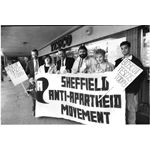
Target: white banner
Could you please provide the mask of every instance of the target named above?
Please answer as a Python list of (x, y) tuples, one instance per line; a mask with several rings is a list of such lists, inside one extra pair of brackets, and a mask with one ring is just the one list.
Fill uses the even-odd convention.
[[(40, 117), (44, 116), (49, 117), (62, 118), (71, 120), (79, 122), (85, 124), (98, 124), (96, 125), (106, 124), (125, 125), (125, 91), (119, 91), (114, 87), (111, 91), (110, 89), (112, 83), (111, 80), (112, 72), (108, 73), (86, 74), (64, 74), (60, 75), (56, 74), (41, 74), (36, 77), (37, 79), (36, 85), (37, 91), (37, 97), (35, 115), (36, 117)], [(104, 96), (103, 96), (108, 90), (109, 92)]]
[(21, 62), (17, 62), (13, 64), (6, 67), (5, 68), (6, 71), (8, 75), (12, 81), (15, 86), (27, 80), (28, 78), (28, 77), (25, 72), (23, 68), (20, 63)]

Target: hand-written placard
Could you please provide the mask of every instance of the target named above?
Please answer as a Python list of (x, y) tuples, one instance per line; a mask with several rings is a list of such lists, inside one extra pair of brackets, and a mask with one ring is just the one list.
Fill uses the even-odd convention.
[(112, 80), (114, 81), (114, 85), (117, 84), (117, 87), (123, 89), (123, 90), (138, 76), (143, 70), (135, 64), (128, 59), (124, 59), (115, 69), (113, 72), (113, 75)]
[[(86, 124), (98, 124), (96, 125), (105, 124), (114, 124), (118, 125), (121, 124), (125, 124), (125, 91), (119, 91), (114, 88), (110, 90), (111, 80), (109, 80), (109, 76), (112, 76), (112, 72), (107, 73), (85, 74), (42, 74), (36, 76), (36, 82), (37, 96), (35, 116), (38, 117), (46, 116), (49, 117), (62, 118), (71, 120)], [(103, 96), (108, 90), (107, 95)], [(102, 97), (104, 98), (99, 98)]]
[(6, 71), (12, 81), (15, 86), (27, 80), (28, 78), (23, 68), (20, 63), (21, 62), (17, 62), (13, 64), (6, 67), (5, 68)]

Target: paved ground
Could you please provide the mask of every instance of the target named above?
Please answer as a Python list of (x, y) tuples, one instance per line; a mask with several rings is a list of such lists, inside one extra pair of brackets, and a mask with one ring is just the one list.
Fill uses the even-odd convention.
[[(15, 87), (9, 79), (5, 77), (4, 82), (1, 82), (1, 124), (80, 124), (75, 122), (63, 119), (49, 118), (51, 117), (43, 118), (36, 118), (33, 116), (32, 115), (32, 101), (31, 97), (26, 95), (21, 85), (19, 85)], [(140, 112), (141, 113), (137, 113), (137, 124), (149, 124), (149, 118), (142, 113)], [(24, 84), (26, 88), (27, 86), (27, 82), (25, 82)]]

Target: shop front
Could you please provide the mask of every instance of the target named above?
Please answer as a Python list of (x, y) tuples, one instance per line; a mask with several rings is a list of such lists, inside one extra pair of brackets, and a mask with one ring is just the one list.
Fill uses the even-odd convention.
[(105, 50), (106, 54), (106, 59), (113, 64), (115, 64), (115, 60), (123, 56), (122, 55), (120, 48), (120, 43), (123, 41), (127, 40), (132, 43), (131, 44), (131, 53), (135, 56), (140, 59), (144, 66), (146, 71), (147, 71), (147, 76), (142, 85), (141, 89), (137, 95), (139, 103), (139, 112), (140, 112), (144, 115), (149, 116), (150, 101), (149, 98), (150, 97), (149, 92), (149, 88), (150, 84), (149, 82), (150, 76), (149, 72), (150, 64), (150, 59), (149, 61), (150, 55), (150, 26), (81, 26), (81, 27), (74, 31), (69, 33), (63, 37), (58, 38), (57, 40), (52, 42), (49, 46), (45, 47), (39, 51), (39, 53), (41, 57), (46, 54), (50, 54), (52, 57), (55, 64), (58, 59), (57, 52), (58, 48), (62, 48), (66, 50), (68, 56), (76, 58), (78, 55), (78, 50), (79, 46), (83, 44), (87, 47), (89, 56), (90, 55), (95, 55), (94, 51), (98, 49), (102, 49)]

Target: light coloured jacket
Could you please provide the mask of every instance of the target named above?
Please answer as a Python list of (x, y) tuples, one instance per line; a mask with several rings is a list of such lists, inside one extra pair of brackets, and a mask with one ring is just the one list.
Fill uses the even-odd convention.
[(83, 62), (81, 67), (79, 70), (79, 63), (81, 58), (79, 57), (76, 59), (73, 65), (72, 69), (72, 73), (92, 73), (96, 72), (97, 61), (96, 61), (95, 57), (91, 56), (87, 56), (87, 57), (83, 59)]
[[(56, 67), (53, 63), (49, 68), (47, 73), (51, 73), (50, 74), (56, 73)], [(40, 68), (38, 70), (38, 74), (41, 73), (39, 74), (45, 73), (45, 67), (44, 66), (46, 65), (44, 65), (40, 66)]]

